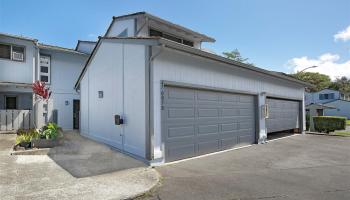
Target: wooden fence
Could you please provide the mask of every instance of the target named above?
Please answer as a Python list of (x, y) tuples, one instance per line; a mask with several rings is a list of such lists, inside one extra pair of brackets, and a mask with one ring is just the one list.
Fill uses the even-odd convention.
[(0, 131), (15, 131), (19, 129), (26, 129), (33, 128), (33, 122), (34, 118), (32, 110), (0, 110)]

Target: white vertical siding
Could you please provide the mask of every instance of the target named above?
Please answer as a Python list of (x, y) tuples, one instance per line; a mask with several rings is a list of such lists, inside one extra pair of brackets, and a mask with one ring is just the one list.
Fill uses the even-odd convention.
[[(81, 83), (81, 95), (82, 99), (81, 106), (81, 119), (82, 127), (81, 132), (82, 134), (124, 150), (141, 157), (145, 157), (145, 139), (146, 135), (145, 122), (145, 46), (128, 44), (126, 45), (109, 40), (104, 40), (98, 48), (98, 50), (88, 67), (88, 69)], [(124, 125), (117, 126), (114, 122), (114, 115), (120, 114), (125, 120)], [(103, 91), (104, 97), (98, 99), (98, 91)], [(122, 141), (121, 135), (124, 135), (124, 145), (120, 142)]]
[[(57, 110), (58, 116), (58, 124), (62, 129), (67, 130), (73, 130), (73, 99), (80, 99), (79, 94), (75, 91), (74, 86), (86, 61), (89, 56), (51, 50), (44, 49), (40, 49), (40, 53), (51, 56), (51, 81), (49, 86), (52, 92), (51, 100), (50, 101), (52, 105), (48, 108), (49, 119), (51, 119), (51, 114), (54, 109)], [(68, 102), (68, 105), (65, 103)]]
[(13, 38), (5, 37), (0, 37), (0, 43), (17, 45), (26, 47), (25, 48), (25, 61), (23, 62), (15, 61), (4, 59), (0, 59), (0, 81), (18, 82), (23, 83), (32, 83), (33, 81), (33, 59), (35, 56), (35, 52), (36, 52), (34, 43), (30, 41), (27, 41)]
[(126, 123), (124, 127), (125, 129), (124, 149), (129, 152), (145, 157), (146, 125), (145, 117), (146, 115), (145, 95), (146, 97), (145, 90), (145, 46), (143, 45), (135, 45), (129, 44), (124, 46), (124, 108)]
[(133, 37), (135, 34), (135, 20), (133, 19), (126, 19), (124, 20), (114, 20), (113, 24), (112, 24), (110, 29), (108, 33), (107, 32), (107, 36), (112, 37), (116, 37), (126, 29), (127, 29), (128, 33), (127, 36), (129, 37)]
[(154, 125), (155, 145), (154, 150), (156, 159), (162, 154), (161, 149), (161, 128), (160, 93), (161, 81), (163, 80), (214, 87), (258, 93), (265, 92), (269, 94), (286, 97), (303, 99), (304, 87), (293, 85), (293, 83), (267, 76), (240, 68), (232, 69), (227, 65), (212, 61), (207, 59), (189, 55), (171, 50), (165, 50), (154, 60), (154, 69), (153, 74), (154, 78), (153, 82), (154, 94)]

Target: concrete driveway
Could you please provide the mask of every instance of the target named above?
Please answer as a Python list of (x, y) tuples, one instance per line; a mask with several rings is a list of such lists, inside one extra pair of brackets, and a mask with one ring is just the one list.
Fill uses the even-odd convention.
[(332, 199), (343, 200), (350, 200), (350, 137), (321, 136), (311, 135), (296, 135), (291, 137), (285, 138), (262, 145), (256, 145), (246, 148), (227, 152), (156, 168), (163, 176), (162, 185), (150, 196), (145, 199), (153, 199), (172, 200), (179, 199), (204, 200), (233, 199), (231, 200), (245, 199), (302, 200), (328, 200)]
[(87, 139), (82, 137), (76, 132), (65, 133), (65, 138), (61, 145), (50, 150), (47, 155), (9, 155), (15, 140), (15, 134), (0, 134), (0, 200), (25, 199), (34, 199), (38, 200), (57, 199), (89, 199), (93, 200), (102, 199), (122, 199), (134, 197), (148, 191), (158, 183), (159, 175), (155, 170), (148, 167), (144, 163), (115, 151), (107, 146)]

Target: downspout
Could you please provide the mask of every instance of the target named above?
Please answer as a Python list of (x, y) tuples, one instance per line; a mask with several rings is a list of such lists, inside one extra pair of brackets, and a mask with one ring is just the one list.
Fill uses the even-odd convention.
[(149, 111), (148, 115), (149, 119), (148, 124), (149, 122), (149, 131), (148, 129), (149, 135), (149, 143), (148, 147), (149, 157), (150, 160), (154, 160), (154, 143), (155, 145), (154, 136), (154, 110), (153, 93), (154, 95), (153, 86), (153, 63), (156, 57), (157, 57), (163, 52), (165, 45), (163, 44), (161, 45), (157, 45), (161, 48), (160, 49), (156, 54), (152, 55), (152, 46), (149, 46), (150, 54), (151, 55), (149, 59), (149, 75), (148, 73), (149, 78), (148, 82), (149, 88), (149, 95), (148, 99), (149, 105)]

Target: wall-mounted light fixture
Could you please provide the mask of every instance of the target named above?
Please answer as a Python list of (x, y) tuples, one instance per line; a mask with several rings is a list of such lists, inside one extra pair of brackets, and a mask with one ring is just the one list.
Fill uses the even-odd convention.
[(98, 91), (98, 98), (103, 98), (103, 91)]

